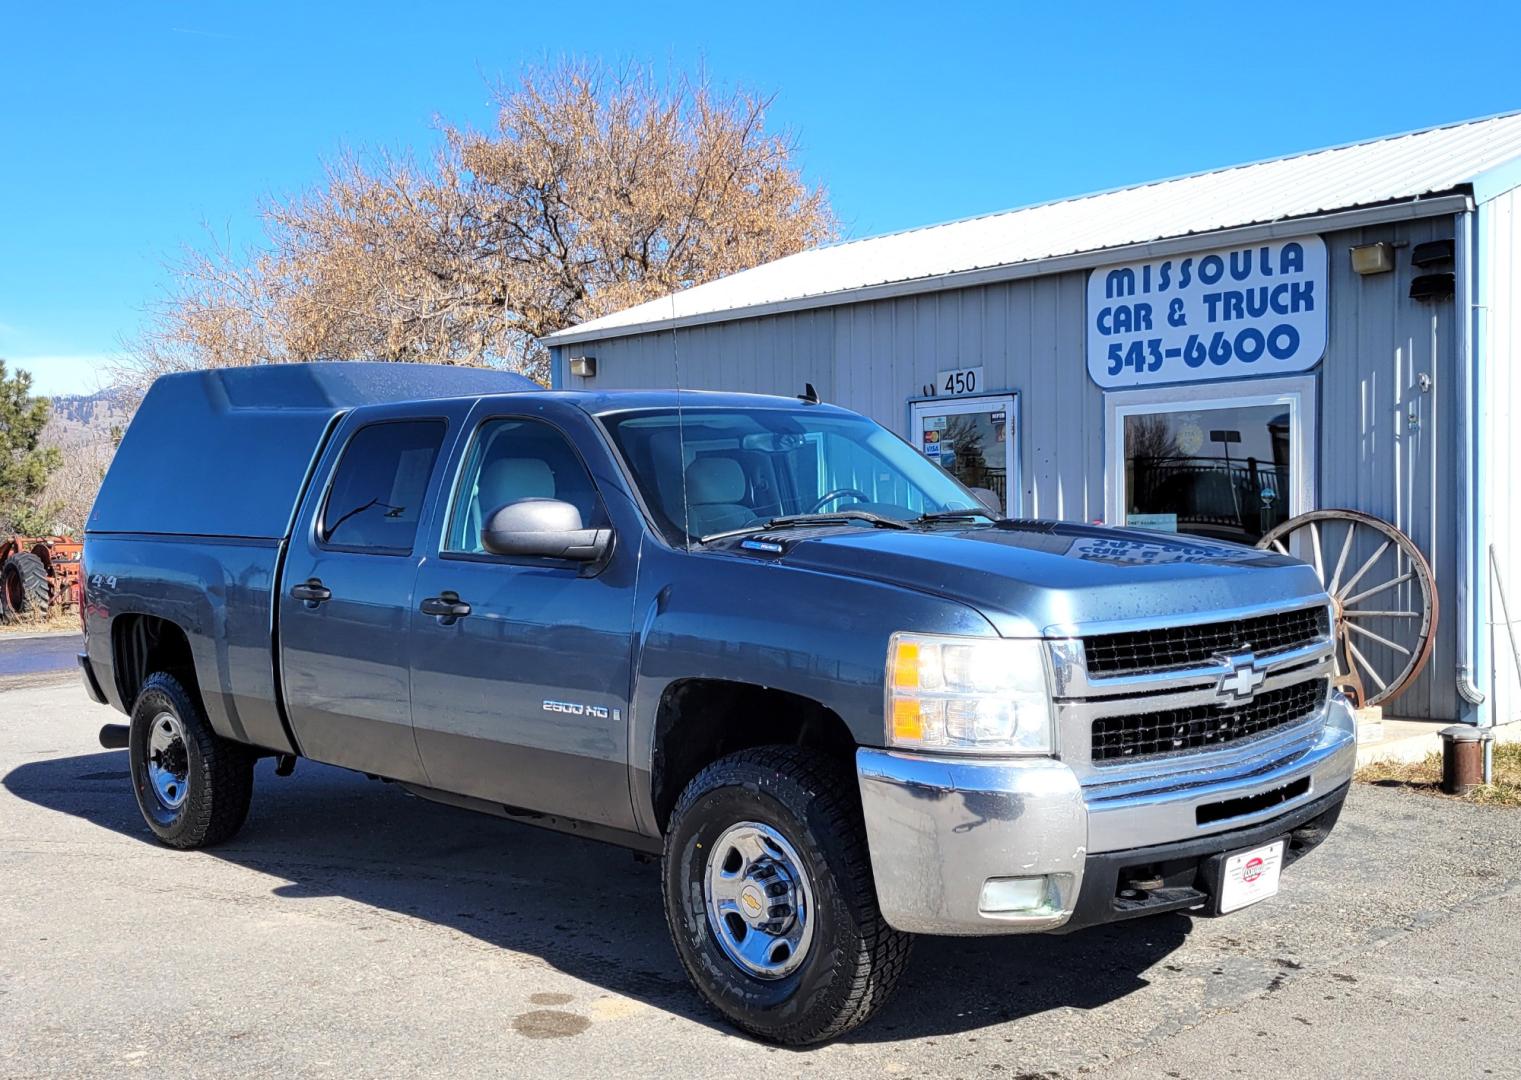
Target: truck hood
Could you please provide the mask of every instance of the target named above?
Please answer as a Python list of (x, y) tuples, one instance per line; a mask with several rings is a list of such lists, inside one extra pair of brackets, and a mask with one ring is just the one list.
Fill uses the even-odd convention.
[(1288, 606), (1324, 598), (1314, 570), (1295, 559), (1242, 546), (1180, 535), (1042, 521), (1022, 521), (983, 526), (905, 530), (867, 529), (787, 530), (735, 540), (729, 550), (808, 570), (875, 580), (957, 600), (981, 612), (1004, 637), (1061, 635), (1081, 627), (1132, 620), (1187, 621), (1195, 614), (1278, 604)]

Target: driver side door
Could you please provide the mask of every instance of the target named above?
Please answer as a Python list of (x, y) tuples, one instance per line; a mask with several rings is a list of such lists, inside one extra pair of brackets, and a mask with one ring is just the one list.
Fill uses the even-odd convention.
[[(580, 453), (561, 427), (539, 416), (487, 415), (475, 421), (453, 472), (456, 478), (443, 531), (419, 571), (411, 620), (411, 702), (418, 749), (433, 787), (506, 805), (624, 828), (633, 827), (627, 773), (632, 614), (639, 532), (625, 527), (615, 538), (611, 554), (600, 563), (490, 554), (481, 544), (481, 525), (498, 506), (524, 498), (553, 498), (576, 505), (587, 528), (611, 525), (604, 499)], [(431, 597), (467, 613), (439, 615), (424, 609)]]

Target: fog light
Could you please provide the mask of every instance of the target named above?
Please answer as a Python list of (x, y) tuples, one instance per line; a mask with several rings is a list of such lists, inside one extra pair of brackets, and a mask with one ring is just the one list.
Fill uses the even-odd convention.
[(1045, 907), (1048, 900), (1048, 878), (1044, 876), (1015, 878), (992, 878), (985, 881), (979, 901), (979, 911), (985, 914), (1005, 914), (1031, 912)]

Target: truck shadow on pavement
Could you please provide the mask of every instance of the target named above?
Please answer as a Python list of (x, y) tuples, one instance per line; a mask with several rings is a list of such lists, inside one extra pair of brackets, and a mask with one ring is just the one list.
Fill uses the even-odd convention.
[[(275, 778), (271, 761), (259, 762), (250, 821), (233, 841), (203, 853), (178, 853), (157, 845), (140, 818), (129, 785), (125, 751), (56, 758), (18, 766), (0, 781), (9, 793), (32, 804), (75, 816), (153, 847), (165, 859), (214, 858), (285, 880), (271, 891), (280, 898), (336, 897), (446, 927), (506, 950), (534, 956), (578, 979), (709, 1026), (729, 1030), (698, 998), (678, 964), (663, 920), (658, 869), (620, 849), (431, 803), (349, 772), (302, 761), (291, 778)], [(844, 1041), (874, 1043), (960, 1033), (1059, 1008), (1092, 1009), (1114, 1001), (1148, 985), (1145, 973), (1184, 943), (1192, 923), (1183, 916), (1162, 916), (1141, 923), (1092, 929), (1072, 935), (958, 939), (921, 937), (899, 993), (876, 1020)]]

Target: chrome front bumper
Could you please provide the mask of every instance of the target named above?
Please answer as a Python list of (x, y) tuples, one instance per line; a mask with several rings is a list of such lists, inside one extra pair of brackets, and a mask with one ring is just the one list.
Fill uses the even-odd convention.
[[(859, 748), (857, 769), (879, 905), (887, 922), (899, 930), (930, 934), (973, 935), (1048, 931), (1063, 927), (1074, 915), (1089, 858), (1177, 842), (1191, 842), (1296, 816), (1296, 812), (1346, 786), (1356, 765), (1355, 718), (1345, 698), (1333, 694), (1321, 713), (1318, 735), (1270, 761), (1245, 757), (1231, 766), (1169, 775), (1150, 788), (1131, 782), (1106, 795), (1102, 784), (1083, 785), (1071, 767), (1052, 759), (983, 760)], [(1020, 914), (987, 913), (978, 906), (988, 878), (1048, 877), (1047, 904)], [(1254, 810), (1252, 798), (1273, 799), (1287, 788), (1293, 794)], [(1201, 806), (1209, 817), (1226, 814), (1199, 825)]]

